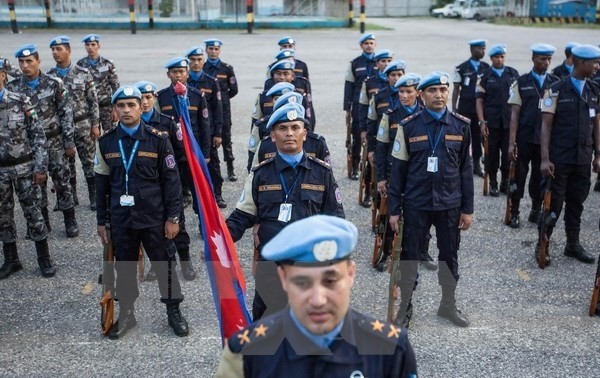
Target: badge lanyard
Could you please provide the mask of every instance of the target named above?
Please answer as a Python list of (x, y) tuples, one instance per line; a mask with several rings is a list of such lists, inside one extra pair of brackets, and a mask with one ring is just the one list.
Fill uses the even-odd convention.
[(130, 169), (139, 145), (139, 140), (136, 140), (132, 149), (130, 156), (128, 160), (126, 160), (122, 142), (121, 138), (118, 142), (122, 160), (123, 165), (125, 169), (125, 181), (126, 195), (128, 195), (128, 184), (129, 178), (128, 173)]
[(284, 190), (285, 198), (285, 199), (284, 203), (287, 203), (289, 195), (293, 190), (297, 184), (300, 178), (301, 174), (299, 172), (295, 179), (290, 188), (288, 189), (282, 174), (280, 172), (280, 179)]
[(427, 128), (428, 138), (429, 143), (431, 148), (431, 154), (428, 158), (427, 167), (428, 172), (436, 173), (438, 170), (438, 159), (435, 155), (435, 151), (441, 139), (443, 129), (440, 124), (440, 129), (437, 135), (435, 142), (433, 140), (430, 133), (429, 127)]

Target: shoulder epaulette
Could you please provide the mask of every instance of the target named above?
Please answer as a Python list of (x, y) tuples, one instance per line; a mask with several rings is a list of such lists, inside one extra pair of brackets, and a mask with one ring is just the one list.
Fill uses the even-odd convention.
[(199, 90), (193, 87), (188, 86), (188, 92), (191, 93), (195, 93), (201, 96), (203, 96), (203, 93)]
[(412, 120), (418, 116), (421, 112), (416, 112), (412, 114), (400, 121), (401, 125), (404, 125)]
[(166, 131), (162, 131), (155, 128), (151, 126), (147, 125), (146, 124), (146, 129), (150, 134), (164, 139), (169, 137), (169, 133)]
[(306, 154), (306, 157), (307, 159), (315, 162), (330, 170), (332, 170), (332, 166), (328, 163), (322, 160), (312, 156)]
[(166, 114), (159, 111), (157, 111), (157, 112), (159, 116), (159, 117), (168, 118), (168, 119), (173, 121), (175, 118), (172, 116)]
[(110, 135), (115, 132), (116, 132), (117, 128), (118, 127), (114, 127), (108, 131), (104, 132), (98, 139), (99, 140), (101, 140), (106, 137)]
[(63, 84), (63, 79), (57, 76), (50, 75), (44, 74), (44, 76), (48, 78), (48, 79), (59, 83), (59, 84)]
[(88, 69), (77, 64), (75, 64), (74, 69), (74, 70), (78, 70), (81, 71), (85, 73), (89, 73), (90, 71)]
[(255, 166), (251, 168), (252, 173), (253, 172), (255, 172), (259, 169), (267, 164), (268, 164), (274, 161), (275, 159), (275, 157), (271, 157), (261, 162)]
[(168, 90), (168, 87), (161, 89), (157, 92), (157, 95), (159, 95)]
[(456, 112), (451, 112), (452, 115), (460, 120), (461, 120), (469, 124), (470, 124), (471, 120), (468, 118)]
[(385, 341), (390, 343), (397, 344), (403, 329), (401, 327), (389, 322), (383, 321), (361, 314), (357, 313), (357, 324), (360, 329), (370, 335), (375, 336), (379, 340)]
[(234, 353), (239, 353), (248, 347), (253, 347), (271, 339), (274, 337), (281, 337), (281, 319), (282, 315), (279, 313), (260, 319), (249, 326), (233, 334), (230, 338), (228, 343), (230, 350)]

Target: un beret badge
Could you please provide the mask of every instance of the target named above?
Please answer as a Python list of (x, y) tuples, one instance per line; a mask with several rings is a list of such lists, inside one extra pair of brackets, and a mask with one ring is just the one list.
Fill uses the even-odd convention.
[(439, 80), (441, 84), (448, 84), (449, 79), (448, 76), (444, 75), (442, 75)]
[(134, 91), (133, 88), (130, 87), (126, 87), (123, 91), (123, 92), (126, 96), (130, 96), (133, 95)]
[(152, 90), (152, 86), (149, 84), (148, 83), (145, 87), (145, 90), (149, 92), (153, 91)]
[(336, 256), (338, 247), (337, 248), (337, 243), (333, 240), (327, 240), (317, 243), (313, 247), (313, 254), (316, 260), (321, 262), (331, 260)]
[(295, 110), (291, 110), (287, 112), (287, 116), (288, 120), (293, 121), (291, 120), (296, 120), (298, 118), (297, 111)]

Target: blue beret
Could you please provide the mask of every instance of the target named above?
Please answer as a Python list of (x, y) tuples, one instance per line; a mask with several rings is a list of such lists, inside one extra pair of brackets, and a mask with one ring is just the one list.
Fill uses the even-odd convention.
[(119, 88), (112, 96), (111, 103), (114, 104), (119, 100), (124, 99), (135, 98), (141, 101), (141, 94), (140, 90), (136, 87), (131, 85), (124, 85)]
[(388, 74), (393, 71), (395, 71), (402, 70), (402, 71), (406, 70), (406, 62), (402, 60), (396, 60), (389, 63), (384, 70), (383, 73), (387, 75)]
[(496, 44), (489, 49), (488, 55), (491, 57), (498, 55), (506, 54), (507, 50), (507, 48), (505, 44)]
[(325, 215), (315, 215), (293, 222), (284, 228), (263, 247), (262, 254), (265, 259), (278, 262), (305, 265), (328, 265), (349, 258), (357, 243), (358, 231), (354, 224), (342, 218)]
[(484, 39), (475, 39), (470, 41), (467, 43), (471, 46), (486, 46), (486, 42), (488, 42)]
[[(273, 112), (286, 104), (295, 104), (302, 105), (303, 97), (301, 93), (295, 92), (288, 92), (281, 95), (275, 102), (273, 106)], [(300, 110), (299, 115), (304, 119), (305, 111), (303, 105)]]
[(287, 82), (281, 82), (275, 84), (267, 91), (266, 96), (279, 96), (288, 92), (291, 92), (295, 90), (295, 85)]
[[(6, 62), (8, 61), (4, 58), (0, 58), (0, 71), (4, 70), (5, 63), (8, 63)], [(7, 64), (7, 68), (8, 68), (8, 64)]]
[(376, 40), (375, 34), (371, 33), (364, 33), (359, 39), (359, 44), (361, 44), (368, 40)]
[(450, 75), (447, 73), (439, 71), (434, 71), (423, 78), (420, 82), (417, 87), (418, 90), (422, 90), (430, 86), (437, 85), (449, 85), (450, 79)]
[(276, 60), (288, 59), (288, 58), (296, 56), (295, 55), (295, 50), (288, 49), (284, 49), (284, 50), (279, 51), (275, 57)]
[(202, 55), (204, 54), (204, 50), (202, 47), (198, 46), (195, 46), (186, 52), (185, 56), (189, 58), (190, 56), (197, 55)]
[(100, 40), (100, 36), (96, 34), (89, 34), (85, 36), (84, 36), (82, 40), (83, 43), (94, 42), (99, 42)]
[(374, 59), (377, 61), (381, 59), (392, 58), (394, 57), (394, 53), (392, 51), (385, 49), (378, 51), (374, 54)]
[(34, 44), (28, 44), (20, 47), (15, 53), (15, 58), (24, 58), (29, 56), (37, 52), (37, 46)]
[(216, 38), (212, 38), (210, 39), (204, 40), (204, 42), (207, 47), (212, 46), (221, 47), (223, 44), (224, 43), (220, 40)]
[(580, 45), (580, 43), (574, 42), (568, 42), (565, 47), (565, 51), (570, 52), (572, 51), (572, 48)]
[(269, 71), (271, 75), (275, 70), (294, 70), (295, 66), (295, 61), (294, 61), (290, 59), (284, 59), (277, 62), (272, 65)]
[(63, 35), (62, 36), (58, 36), (52, 39), (49, 44), (49, 47), (57, 46), (58, 45), (69, 44), (72, 42), (71, 41), (70, 37)]
[(149, 81), (140, 81), (134, 84), (134, 86), (138, 88), (138, 89), (142, 94), (147, 93), (151, 93), (155, 94), (157, 90), (155, 84)]
[(287, 36), (282, 38), (278, 41), (278, 45), (280, 46), (284, 44), (291, 44), (295, 45), (296, 43), (296, 42), (294, 38), (290, 36)]
[(535, 55), (552, 56), (554, 53), (556, 49), (554, 46), (547, 44), (541, 43), (537, 43), (539, 44), (535, 44), (530, 47), (533, 54)]
[(395, 84), (396, 89), (397, 88), (402, 87), (417, 86), (420, 82), (422, 78), (420, 75), (413, 73), (406, 73), (406, 74), (399, 78)]
[(304, 108), (301, 104), (293, 103), (289, 103), (282, 106), (273, 112), (269, 118), (266, 128), (269, 129), (273, 126), (280, 123), (285, 122), (298, 120), (299, 121), (305, 122), (304, 118)]
[(169, 69), (174, 68), (188, 68), (189, 66), (189, 61), (187, 58), (183, 57), (176, 57), (171, 59), (165, 64), (165, 68)]
[(572, 48), (571, 52), (573, 56), (574, 56), (580, 59), (587, 60), (600, 59), (600, 48), (592, 45), (580, 45)]

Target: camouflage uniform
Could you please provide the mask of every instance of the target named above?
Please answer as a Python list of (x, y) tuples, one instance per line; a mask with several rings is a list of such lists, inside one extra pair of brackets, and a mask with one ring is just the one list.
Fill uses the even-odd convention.
[(30, 236), (33, 241), (39, 241), (47, 238), (47, 231), (40, 208), (41, 194), (40, 185), (33, 185), (33, 173), (46, 173), (48, 162), (48, 156), (44, 147), (46, 139), (42, 126), (39, 122), (35, 111), (25, 95), (14, 93), (6, 90), (0, 102), (0, 240), (4, 243), (16, 243), (17, 236), (14, 218), (14, 208), (13, 189), (16, 194), (26, 219)]
[[(81, 163), (88, 187), (90, 203), (95, 209), (95, 182), (94, 177), (93, 162), (95, 151), (95, 144), (91, 136), (91, 127), (99, 127), (99, 110), (98, 99), (94, 80), (88, 69), (72, 64), (66, 76), (61, 76), (57, 68), (55, 67), (49, 70), (47, 74), (61, 78), (68, 93), (73, 107), (74, 140)], [(77, 204), (76, 185), (76, 176), (75, 157), (68, 157), (70, 172), (70, 180), (75, 201)]]
[(101, 56), (95, 61), (91, 61), (88, 56), (77, 61), (77, 65), (88, 69), (92, 75), (95, 83), (99, 106), (99, 111), (100, 123), (104, 132), (111, 130), (114, 126), (112, 115), (111, 99), (112, 95), (119, 87), (119, 80), (116, 72), (116, 68), (112, 61)]
[[(30, 97), (31, 102), (37, 114), (44, 129), (47, 141), (45, 145), (48, 155), (48, 170), (52, 179), (57, 195), (58, 209), (64, 211), (74, 207), (74, 201), (71, 187), (69, 182), (70, 174), (65, 149), (75, 147), (74, 139), (73, 112), (71, 103), (66, 90), (61, 80), (40, 72), (39, 83), (35, 90), (29, 87), (24, 76), (9, 83), (7, 89), (11, 91), (24, 94)], [(48, 203), (46, 184), (42, 184), (42, 208), (47, 207)]]

